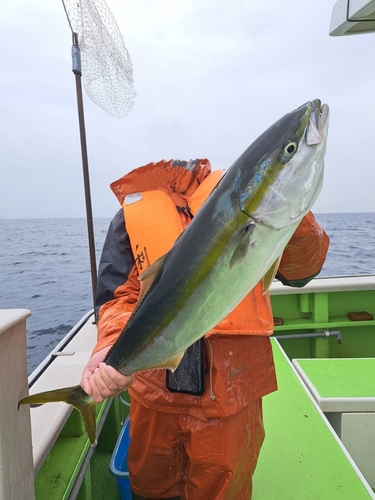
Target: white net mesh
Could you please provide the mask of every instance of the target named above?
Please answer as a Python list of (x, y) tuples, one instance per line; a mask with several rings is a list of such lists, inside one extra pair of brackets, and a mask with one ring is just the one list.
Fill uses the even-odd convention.
[(88, 96), (109, 114), (117, 118), (121, 118), (127, 115), (133, 106), (136, 94), (134, 88), (132, 65), (129, 54), (124, 44), (123, 38), (112, 13), (104, 0), (62, 0), (72, 31), (77, 33), (81, 52), (83, 86)]

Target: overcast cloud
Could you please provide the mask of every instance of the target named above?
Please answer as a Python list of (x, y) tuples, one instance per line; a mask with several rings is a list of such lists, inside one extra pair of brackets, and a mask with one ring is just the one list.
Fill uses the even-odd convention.
[[(328, 33), (334, 0), (256, 0), (225, 2), (221, 0), (107, 0), (122, 33), (133, 64), (136, 97), (135, 104), (128, 116), (120, 120), (109, 117), (85, 95), (85, 112), (94, 217), (111, 216), (120, 208), (108, 184), (137, 166), (162, 159), (208, 157), (214, 169), (228, 168), (256, 137), (281, 116), (311, 99), (318, 98), (330, 105), (331, 116), (324, 186), (314, 212), (357, 212), (374, 211), (375, 75), (375, 34), (331, 38)], [(0, 143), (1, 155), (0, 178), (0, 216), (12, 218), (35, 217), (85, 217), (84, 197), (74, 78), (71, 69), (71, 33), (60, 0), (41, 0), (33, 2), (13, 0), (0, 3), (0, 45), (2, 49), (2, 75), (0, 81)]]

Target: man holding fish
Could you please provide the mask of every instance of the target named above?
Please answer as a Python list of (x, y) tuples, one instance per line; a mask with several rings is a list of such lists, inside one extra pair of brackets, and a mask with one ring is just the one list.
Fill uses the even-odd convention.
[(63, 400), (72, 403), (82, 412), (90, 439), (94, 441), (95, 431), (87, 416), (86, 407), (127, 389), (131, 395), (129, 469), (134, 499), (245, 500), (251, 499), (252, 477), (264, 437), (261, 398), (277, 388), (269, 335), (273, 333), (273, 319), (268, 289), (275, 276), (287, 286), (303, 286), (321, 271), (330, 240), (309, 211), (321, 190), (328, 126), (328, 107), (315, 99), (285, 115), (259, 137), (236, 161), (224, 176), (218, 171), (211, 172), (210, 162), (206, 159), (152, 163), (134, 170), (110, 185), (122, 207), (110, 225), (100, 262), (96, 312), (98, 323), (98, 342), (82, 376), (81, 387), (64, 389), (25, 398), (21, 404)]

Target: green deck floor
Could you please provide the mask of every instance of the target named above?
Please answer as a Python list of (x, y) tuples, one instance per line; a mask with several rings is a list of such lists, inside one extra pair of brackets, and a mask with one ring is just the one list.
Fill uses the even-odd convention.
[(111, 454), (97, 451), (91, 464), (92, 500), (102, 500), (106, 499), (111, 500), (120, 500), (120, 496), (115, 476), (112, 474), (108, 474), (111, 457)]
[[(321, 414), (304, 389), (276, 340), (272, 339), (273, 347), (279, 386), (279, 391), (264, 397), (264, 416), (266, 431), (266, 437), (254, 478), (253, 500), (364, 500), (375, 499), (375, 495), (366, 489), (334, 437)], [(37, 500), (68, 500), (72, 470), (78, 467), (79, 458), (88, 445), (86, 436), (76, 437), (60, 436), (43, 467), (44, 473), (38, 474), (36, 481)], [(116, 422), (124, 419), (119, 410), (110, 415), (102, 432), (104, 445), (94, 451), (89, 471), (77, 500), (120, 500), (116, 479), (109, 471), (111, 455), (110, 450), (104, 451), (106, 441), (105, 434), (114, 429)]]
[(279, 391), (264, 397), (264, 417), (266, 432), (266, 437), (254, 477), (253, 500), (358, 500), (375, 498), (365, 487), (358, 476), (323, 419), (319, 411), (309, 397), (291, 368), (290, 364), (283, 354), (277, 342), (272, 340), (279, 387)]

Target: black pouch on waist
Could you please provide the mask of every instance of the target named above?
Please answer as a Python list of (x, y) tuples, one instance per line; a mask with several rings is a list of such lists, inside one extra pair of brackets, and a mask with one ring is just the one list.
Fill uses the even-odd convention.
[(166, 388), (171, 392), (175, 392), (196, 395), (200, 395), (204, 393), (205, 358), (204, 353), (204, 338), (201, 338), (189, 347), (186, 351), (177, 369), (173, 372), (170, 370), (166, 370)]

